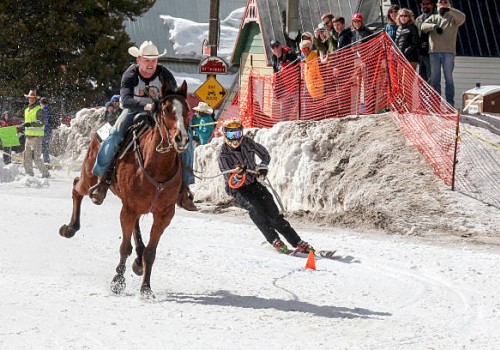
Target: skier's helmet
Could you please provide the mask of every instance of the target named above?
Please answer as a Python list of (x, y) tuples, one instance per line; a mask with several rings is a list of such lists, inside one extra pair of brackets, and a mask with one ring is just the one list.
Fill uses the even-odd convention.
[(243, 135), (243, 126), (240, 120), (236, 119), (230, 119), (223, 123), (222, 131), (224, 135), (224, 140), (226, 144), (233, 148), (237, 148), (241, 144)]

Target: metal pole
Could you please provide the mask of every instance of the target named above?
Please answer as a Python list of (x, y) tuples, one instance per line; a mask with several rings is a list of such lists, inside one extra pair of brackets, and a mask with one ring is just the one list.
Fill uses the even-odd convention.
[(460, 113), (457, 113), (456, 133), (455, 134), (455, 145), (453, 163), (452, 175), (452, 179), (451, 190), (454, 191), (455, 189), (455, 183), (456, 169), (457, 159), (458, 147), (459, 131)]

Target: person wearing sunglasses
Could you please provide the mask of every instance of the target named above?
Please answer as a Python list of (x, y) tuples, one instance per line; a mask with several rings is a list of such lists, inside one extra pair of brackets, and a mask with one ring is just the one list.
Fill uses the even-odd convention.
[(336, 33), (333, 27), (333, 23), (334, 15), (330, 13), (326, 13), (322, 15), (321, 20), (314, 32), (314, 44), (317, 48), (319, 52), (323, 55), (334, 52), (337, 48), (337, 41), (335, 37)]
[[(307, 242), (303, 241), (280, 212), (269, 190), (257, 178), (266, 178), (271, 157), (267, 149), (262, 145), (256, 142), (252, 138), (243, 135), (243, 123), (237, 119), (232, 119), (224, 122), (222, 129), (224, 140), (218, 159), (219, 168), (224, 174), (226, 182), (226, 192), (235, 198), (238, 205), (248, 211), (251, 219), (267, 240), (280, 253), (288, 254), (292, 252), (280, 238), (278, 233), (282, 235), (297, 252), (306, 253), (315, 250)], [(260, 163), (256, 164), (256, 156), (260, 159)]]
[(372, 32), (369, 28), (364, 25), (364, 19), (362, 14), (358, 12), (359, 13), (354, 13), (351, 18), (352, 41), (352, 43), (359, 43), (368, 40), (364, 38), (366, 38), (372, 34)]
[(418, 62), (418, 50), (419, 40), (418, 29), (416, 25), (415, 25), (413, 13), (412, 11), (406, 8), (401, 8), (398, 13), (397, 20), (398, 28), (396, 34), (395, 43), (396, 45), (415, 70), (417, 66)]
[(430, 85), (441, 95), (441, 70), (443, 71), (445, 82), (445, 96), (448, 103), (454, 107), (454, 99), (455, 91), (453, 77), (454, 64), (456, 53), (456, 44), (459, 27), (464, 24), (466, 17), (464, 13), (452, 7), (450, 0), (439, 0), (438, 5), (438, 13), (430, 16), (422, 23), (421, 30), (426, 33), (429, 33), (429, 43), (431, 71)]
[(429, 34), (422, 32), (421, 27), (423, 22), (429, 18), (434, 12), (435, 6), (433, 0), (422, 0), (421, 5), (421, 15), (415, 19), (415, 23), (419, 31), (420, 38), (419, 47), (419, 74), (425, 81), (430, 82), (430, 75), (431, 70), (430, 66), (429, 49)]

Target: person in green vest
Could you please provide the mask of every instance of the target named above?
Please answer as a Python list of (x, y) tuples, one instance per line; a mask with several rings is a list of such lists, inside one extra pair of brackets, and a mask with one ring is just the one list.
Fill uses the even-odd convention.
[(24, 155), (24, 168), (27, 175), (34, 176), (33, 167), (33, 162), (42, 174), (42, 178), (46, 178), (50, 177), (50, 173), (43, 163), (41, 158), (42, 152), (42, 140), (44, 136), (44, 130), (46, 123), (46, 115), (44, 110), (36, 103), (38, 98), (36, 90), (30, 90), (28, 94), (24, 95), (28, 100), (28, 107), (24, 110), (25, 120), (24, 124), (25, 130), (25, 135), (26, 139)]
[(200, 145), (206, 144), (210, 139), (214, 130), (215, 122), (213, 116), (213, 110), (207, 103), (203, 102), (199, 102), (198, 106), (194, 107), (193, 110), (196, 111), (192, 120), (192, 124), (193, 134), (198, 137), (200, 141)]

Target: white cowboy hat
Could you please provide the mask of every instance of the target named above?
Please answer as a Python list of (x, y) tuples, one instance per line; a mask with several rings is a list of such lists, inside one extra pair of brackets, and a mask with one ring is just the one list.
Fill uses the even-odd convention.
[(28, 98), (31, 97), (37, 98), (37, 99), (41, 97), (37, 96), (37, 94), (36, 90), (30, 90), (28, 94), (24, 94), (24, 97)]
[(158, 58), (162, 57), (167, 54), (167, 50), (165, 48), (163, 53), (159, 54), (158, 48), (150, 41), (144, 41), (140, 48), (135, 47), (130, 47), (128, 50), (129, 54), (135, 57), (156, 58)]
[(203, 102), (199, 102), (198, 106), (194, 107), (193, 110), (204, 113), (209, 114), (213, 114), (213, 110), (207, 103)]

